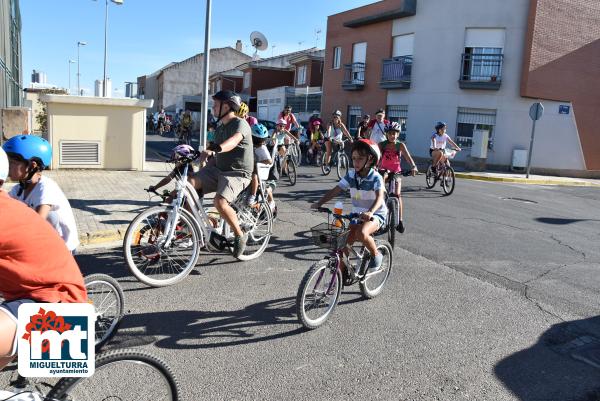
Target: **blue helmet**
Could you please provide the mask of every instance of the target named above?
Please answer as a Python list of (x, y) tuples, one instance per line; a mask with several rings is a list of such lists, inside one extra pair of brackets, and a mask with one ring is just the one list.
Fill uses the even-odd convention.
[(8, 154), (16, 155), (27, 161), (34, 159), (42, 164), (42, 168), (47, 167), (51, 164), (52, 156), (52, 151), (51, 146), (48, 141), (40, 137), (32, 135), (19, 135), (8, 140), (3, 146), (4, 151)]
[(256, 124), (252, 126), (252, 136), (262, 139), (265, 139), (269, 137), (269, 134), (267, 128), (262, 124)]

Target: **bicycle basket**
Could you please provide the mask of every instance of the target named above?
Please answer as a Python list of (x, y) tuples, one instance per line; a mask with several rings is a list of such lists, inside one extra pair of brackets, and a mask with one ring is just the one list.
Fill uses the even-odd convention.
[(319, 247), (334, 250), (342, 249), (346, 244), (349, 233), (349, 230), (341, 228), (329, 223), (323, 223), (311, 228), (311, 231), (314, 244)]

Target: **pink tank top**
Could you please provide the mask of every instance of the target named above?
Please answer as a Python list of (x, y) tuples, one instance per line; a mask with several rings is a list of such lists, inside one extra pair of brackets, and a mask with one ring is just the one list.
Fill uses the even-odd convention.
[(401, 156), (401, 151), (396, 151), (396, 146), (395, 144), (391, 149), (387, 144), (384, 150), (382, 157), (382, 161), (380, 166), (382, 170), (383, 169), (388, 170), (392, 172), (397, 173), (401, 172), (401, 164), (400, 160)]

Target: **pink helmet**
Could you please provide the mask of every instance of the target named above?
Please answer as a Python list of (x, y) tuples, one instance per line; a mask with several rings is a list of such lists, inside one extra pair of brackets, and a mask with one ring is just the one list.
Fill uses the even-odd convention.
[(313, 126), (321, 125), (321, 121), (319, 119), (315, 119), (312, 123), (312, 127)]
[(191, 146), (186, 144), (182, 144), (177, 146), (172, 150), (171, 156), (171, 160), (177, 160), (181, 158), (188, 157), (192, 157), (195, 152), (194, 148)]
[(285, 119), (281, 118), (277, 121), (277, 123), (275, 124), (285, 126), (287, 125), (287, 121)]

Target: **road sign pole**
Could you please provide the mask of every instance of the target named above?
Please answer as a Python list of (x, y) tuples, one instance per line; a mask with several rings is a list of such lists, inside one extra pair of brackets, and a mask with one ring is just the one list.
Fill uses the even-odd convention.
[(528, 180), (530, 173), (530, 168), (531, 164), (532, 154), (534, 139), (536, 123), (537, 120), (533, 120), (533, 124), (532, 128), (531, 137), (529, 148), (527, 164), (526, 177)]

